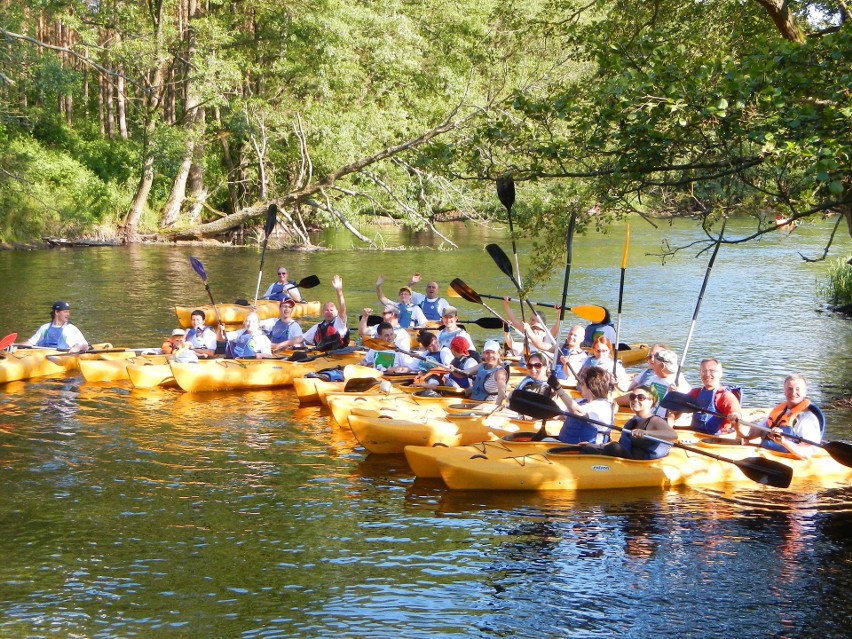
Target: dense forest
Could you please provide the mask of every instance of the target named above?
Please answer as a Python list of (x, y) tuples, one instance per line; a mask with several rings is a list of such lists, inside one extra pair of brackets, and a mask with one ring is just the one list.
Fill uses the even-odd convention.
[(279, 229), (287, 244), (308, 245), (310, 230), (340, 223), (362, 239), (357, 222), (381, 218), (421, 229), (449, 217), (489, 219), (506, 214), (494, 195), (494, 180), (509, 171), (525, 195), (518, 201), (516, 231), (540, 237), (542, 265), (562, 246), (569, 216), (576, 215), (579, 230), (625, 215), (695, 215), (711, 233), (714, 221), (731, 214), (756, 215), (755, 234), (774, 230), (776, 214), (791, 219), (834, 213), (852, 229), (852, 53), (846, 1), (743, 0), (382, 0), (289, 2), (202, 0), (0, 0), (0, 241), (33, 242), (45, 236), (113, 238), (130, 241), (212, 237), (261, 226), (269, 203), (279, 205)]

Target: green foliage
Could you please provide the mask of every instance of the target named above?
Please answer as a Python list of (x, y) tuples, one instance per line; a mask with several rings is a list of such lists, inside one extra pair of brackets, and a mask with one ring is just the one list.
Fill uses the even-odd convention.
[(823, 299), (834, 307), (848, 306), (852, 305), (852, 264), (848, 263), (847, 259), (839, 258), (831, 263), (824, 282), (817, 287), (820, 295)]
[(129, 194), (101, 180), (91, 171), (64, 153), (44, 147), (32, 138), (16, 137), (7, 140), (0, 151), (0, 236), (3, 241), (33, 241), (45, 236), (78, 236), (106, 232), (115, 225), (128, 201)]

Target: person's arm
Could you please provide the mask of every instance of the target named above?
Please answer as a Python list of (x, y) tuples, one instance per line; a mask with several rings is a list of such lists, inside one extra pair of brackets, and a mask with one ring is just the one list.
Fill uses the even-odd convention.
[(411, 320), (413, 324), (414, 328), (424, 328), (427, 324), (427, 320), (421, 308), (415, 305), (411, 310)]
[(376, 281), (375, 289), (377, 297), (380, 303), (385, 306), (390, 305), (394, 305), (395, 303), (384, 295), (382, 288), (382, 285), (385, 279), (383, 275), (379, 275)]
[(298, 303), (302, 301), (302, 297), (300, 292), (298, 288), (292, 283), (288, 283), (288, 285), (285, 285), (284, 293), (296, 302)]
[(647, 428), (644, 430), (638, 429), (633, 431), (633, 439), (642, 439), (646, 433), (655, 437), (669, 441), (673, 441), (677, 440), (678, 436), (677, 432), (669, 425), (667, 421), (654, 415), (649, 421)]
[(498, 392), (494, 402), (498, 405), (501, 405), (505, 403), (507, 396), (506, 392), (508, 379), (508, 373), (505, 368), (502, 367), (494, 373), (494, 377), (497, 387)]
[(88, 350), (89, 345), (82, 333), (76, 326), (70, 325), (66, 325), (63, 332), (63, 336), (69, 348), (69, 352), (76, 353)]
[(504, 297), (503, 300), (504, 316), (510, 325), (522, 334), (523, 334), (525, 329), (525, 325), (518, 321), (511, 309), (508, 297)]
[(342, 277), (338, 275), (334, 275), (331, 281), (332, 286), (335, 290), (337, 294), (337, 300), (338, 316), (345, 325), (347, 322), (347, 317), (346, 306), (343, 291), (343, 282)]
[(368, 316), (372, 313), (372, 309), (366, 306), (363, 310), (359, 320), (358, 328), (358, 332), (361, 337), (371, 337), (368, 325)]
[[(729, 415), (733, 413), (738, 414), (741, 409), (740, 403), (735, 394), (729, 391), (724, 391), (716, 394), (715, 408), (717, 412), (723, 415)], [(722, 432), (731, 432), (733, 429), (733, 424), (726, 419), (722, 426)]]

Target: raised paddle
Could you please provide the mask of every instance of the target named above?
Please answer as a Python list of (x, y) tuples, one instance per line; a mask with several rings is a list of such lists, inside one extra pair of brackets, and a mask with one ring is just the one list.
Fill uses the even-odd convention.
[[(596, 323), (603, 321), (606, 312), (603, 307), (595, 305), (580, 305), (582, 306), (567, 307), (563, 310), (571, 311), (579, 317), (591, 322)], [(532, 301), (531, 304), (545, 308), (561, 309), (560, 305), (552, 303), (538, 302)], [(452, 282), (447, 291), (448, 296), (455, 297), (467, 298), (452, 287)], [(505, 297), (479, 293), (477, 297), (498, 300), (503, 300)], [(520, 302), (521, 300), (509, 297), (509, 301), (516, 302)], [(472, 302), (476, 304), (481, 302)]]
[[(203, 265), (197, 258), (190, 256), (190, 262), (193, 269), (201, 278), (204, 284), (207, 293), (216, 313), (216, 318), (218, 323), (222, 323), (221, 316), (215, 302), (208, 283), (208, 278)], [(228, 345), (230, 341), (228, 338), (223, 326), (222, 332)]]
[(393, 349), (395, 351), (419, 360), (430, 363), (435, 363), (435, 367), (441, 367), (449, 370), (454, 373), (470, 378), (475, 376), (450, 365), (441, 363), (436, 360), (405, 350), (396, 346), (375, 338), (362, 338), (362, 345), (370, 349), (379, 351), (383, 350), (385, 351)]
[(493, 309), (483, 302), (480, 295), (475, 290), (470, 287), (459, 278), (456, 278), (451, 281), (450, 286), (460, 297), (472, 303), (481, 305), (493, 315), (502, 322), (508, 324), (508, 322), (503, 318)]
[(523, 304), (525, 301), (532, 313), (536, 312), (533, 306), (522, 294), (522, 288), (519, 279), (515, 277), (511, 262), (508, 257), (499, 245), (491, 243), (485, 246), (486, 250), (492, 258), (495, 263), (502, 272), (508, 276), (519, 292), (519, 297), (523, 300), (521, 308), (522, 314), (522, 321), (526, 321), (523, 315)]
[[(700, 412), (727, 419), (727, 417), (719, 412), (701, 407), (694, 398), (687, 394), (673, 391), (668, 391), (660, 403), (661, 407), (678, 412)], [(784, 433), (783, 436), (798, 442), (811, 445), (825, 449), (833, 459), (848, 467), (852, 467), (852, 445), (840, 441), (816, 442), (791, 434)], [(764, 432), (771, 432), (770, 428), (751, 422), (740, 420), (739, 423)]]
[(258, 296), (261, 283), (263, 268), (268, 241), (270, 235), (274, 229), (277, 221), (277, 205), (273, 203), (268, 207), (264, 229), (264, 236), (260, 264), (257, 281), (256, 290), (254, 298), (254, 307), (257, 307)]
[[(295, 284), (295, 288), (300, 288), (309, 289), (318, 286), (321, 282), (317, 275), (309, 275), (299, 281)], [(264, 297), (260, 299), (270, 299), (265, 297)]]
[[(575, 228), (576, 214), (576, 210), (572, 210), (566, 235), (566, 264), (564, 274), (561, 302), (559, 306), (558, 318), (556, 324), (557, 328), (554, 332), (554, 336), (558, 337), (564, 318), (565, 307), (572, 263), (573, 251), (573, 239)], [(552, 373), (556, 375), (556, 368), (561, 351), (561, 347), (558, 343), (554, 355)], [(599, 307), (601, 314), (601, 320), (594, 320), (594, 322), (600, 322), (605, 316), (606, 312), (603, 308)]]
[(515, 185), (511, 174), (508, 172), (496, 180), (496, 189), (499, 199), (506, 209), (515, 264), (515, 269), (518, 274), (518, 281), (522, 280), (520, 272), (518, 260), (518, 254), (515, 241), (514, 234), (512, 214), (511, 210), (515, 200), (516, 195), (515, 190)]
[[(620, 281), (618, 300), (615, 347), (619, 351), (619, 345), (622, 305), (628, 252), (630, 233), (629, 222), (626, 225), (626, 233), (624, 249), (621, 266)], [(617, 368), (618, 360), (617, 353), (613, 353), (613, 367), (612, 374), (614, 379), (617, 379)]]
[(690, 327), (678, 367), (674, 383), (677, 387), (682, 369), (686, 360), (687, 354), (695, 327), (700, 306), (709, 280), (710, 274), (722, 241), (727, 218), (725, 218), (712, 254), (708, 264), (693, 314)]
[[(792, 481), (793, 471), (789, 466), (776, 461), (758, 457), (751, 457), (741, 460), (730, 459), (698, 448), (682, 444), (676, 441), (671, 442), (645, 434), (644, 438), (650, 441), (666, 444), (728, 463), (736, 465), (746, 477), (758, 483), (786, 489)], [(517, 389), (510, 397), (509, 407), (516, 412), (542, 420), (564, 415), (597, 425), (627, 433), (632, 431), (584, 416), (564, 411), (552, 400), (539, 394)]]

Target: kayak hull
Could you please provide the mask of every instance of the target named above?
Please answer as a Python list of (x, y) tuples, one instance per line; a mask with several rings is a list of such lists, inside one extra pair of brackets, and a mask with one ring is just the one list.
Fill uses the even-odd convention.
[[(234, 304), (217, 304), (215, 309), (212, 305), (190, 306), (175, 306), (175, 311), (179, 324), (184, 328), (191, 327), (191, 313), (195, 310), (202, 310), (205, 314), (205, 324), (209, 326), (215, 326), (219, 323), (217, 319), (217, 309), (223, 323), (227, 325), (242, 325), (246, 317), (251, 311), (251, 307)], [(321, 313), (321, 303), (318, 301), (298, 302), (293, 309), (292, 317), (296, 318), (307, 317), (318, 317)], [(259, 300), (257, 312), (260, 320), (279, 318), (279, 301)]]

